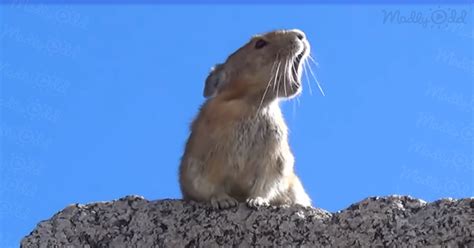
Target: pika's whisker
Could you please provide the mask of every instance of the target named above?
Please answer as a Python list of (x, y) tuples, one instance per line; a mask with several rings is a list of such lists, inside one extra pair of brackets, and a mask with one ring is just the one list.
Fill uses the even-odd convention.
[(275, 60), (275, 62), (278, 62), (277, 70), (276, 71), (274, 75), (275, 75), (274, 82), (272, 86), (273, 90), (274, 93), (276, 89), (276, 86), (279, 75), (278, 76), (280, 64), (281, 63), (279, 59), (280, 55), (280, 53), (277, 53)]
[[(298, 69), (293, 66), (291, 66), (292, 73), (293, 73), (292, 75), (291, 76), (290, 74), (291, 78), (292, 79), (297, 79), (292, 77), (292, 76), (294, 74), (295, 75), (296, 75), (296, 78), (298, 76), (297, 70)], [(296, 80), (292, 80), (291, 81), (291, 84), (295, 84), (297, 83)]]
[(285, 75), (283, 84), (284, 86), (285, 97), (288, 96), (286, 86), (287, 84), (287, 80), (289, 77), (290, 74), (291, 76), (291, 72), (287, 72), (288, 70), (290, 65), (289, 60), (290, 62), (289, 57), (287, 57), (285, 62), (285, 66), (284, 75)]
[(309, 63), (306, 59), (303, 63), (303, 73), (305, 76), (308, 86), (311, 97), (312, 95), (312, 89), (310, 81), (308, 74), (308, 70), (307, 67), (310, 66), (306, 64)]
[(313, 55), (309, 54), (308, 57), (313, 64), (318, 67), (319, 67), (319, 63), (316, 61), (315, 60), (312, 56)]
[(323, 96), (325, 96), (325, 94), (321, 86), (314, 73), (310, 65), (308, 64), (309, 66), (308, 67), (310, 72), (318, 87)]
[(268, 89), (271, 84), (271, 82), (274, 76), (273, 72), (275, 64), (277, 63), (275, 61), (272, 66), (271, 72), (271, 76), (267, 84), (266, 88), (264, 92), (258, 108), (258, 111), (256, 112), (259, 112), (262, 105), (265, 97), (267, 93)]
[[(278, 64), (274, 79), (273, 87), (273, 91), (275, 91), (275, 87), (278, 92), (279, 73), (281, 63), (281, 61), (278, 61)], [(278, 93), (277, 96), (278, 98)]]
[[(281, 79), (281, 74), (280, 76), (279, 70), (277, 70), (277, 74), (276, 87), (276, 96), (278, 99), (279, 95), (279, 91)], [(280, 61), (279, 64), (280, 65), (282, 61)]]

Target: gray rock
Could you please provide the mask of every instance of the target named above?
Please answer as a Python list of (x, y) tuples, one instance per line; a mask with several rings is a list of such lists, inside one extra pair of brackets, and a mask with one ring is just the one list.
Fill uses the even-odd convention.
[(372, 197), (355, 204), (340, 212), (330, 213), (324, 210), (298, 207), (272, 207), (253, 210), (242, 204), (233, 209), (217, 211), (204, 204), (174, 200), (148, 201), (138, 196), (128, 196), (115, 201), (95, 203), (84, 205), (77, 204), (69, 206), (48, 220), (39, 223), (37, 227), (21, 241), (21, 247), (211, 247), (245, 247), (254, 246), (277, 247), (457, 247), (474, 247), (474, 198), (469, 198), (457, 200), (445, 199), (429, 203), (406, 196)]

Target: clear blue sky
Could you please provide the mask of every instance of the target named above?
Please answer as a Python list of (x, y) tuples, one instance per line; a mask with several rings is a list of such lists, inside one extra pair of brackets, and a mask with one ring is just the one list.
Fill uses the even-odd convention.
[[(313, 67), (326, 93), (324, 98), (311, 80), (313, 95), (309, 94), (308, 82), (304, 82), (304, 91), (298, 102), (283, 102), (282, 107), (291, 132), (290, 140), (296, 159), (296, 169), (316, 206), (332, 211), (340, 210), (368, 196), (396, 194), (407, 194), (430, 201), (444, 197), (473, 197), (473, 130), (473, 49), (474, 40), (472, 6), (391, 5), (274, 5), (249, 6), (227, 5), (151, 5), (137, 6), (131, 5), (75, 6), (47, 5), (42, 7), (2, 5), (0, 9), (0, 58), (1, 86), (0, 247), (17, 247), (20, 238), (29, 233), (39, 221), (46, 219), (69, 204), (111, 200), (130, 194), (143, 195), (149, 200), (180, 197), (176, 170), (188, 133), (188, 126), (202, 101), (203, 82), (211, 66), (222, 61), (254, 34), (281, 28), (298, 28), (304, 30), (312, 45), (312, 52), (320, 67)], [(430, 22), (424, 24), (402, 21), (417, 11)], [(450, 15), (454, 9), (460, 23), (447, 22), (442, 15)], [(399, 10), (399, 21), (383, 18)]]

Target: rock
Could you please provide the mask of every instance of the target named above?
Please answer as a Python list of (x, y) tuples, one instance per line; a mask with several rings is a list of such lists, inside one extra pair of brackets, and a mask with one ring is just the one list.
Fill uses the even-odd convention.
[(128, 196), (115, 201), (94, 203), (85, 205), (76, 204), (69, 206), (48, 220), (40, 222), (36, 228), (21, 241), (21, 247), (207, 247), (239, 247), (260, 246), (283, 247), (468, 247), (474, 247), (474, 198), (469, 198), (457, 200), (445, 199), (430, 203), (406, 196), (370, 197), (340, 212), (332, 213), (319, 209), (296, 207), (272, 207), (255, 210), (247, 208), (244, 203), (230, 210), (213, 210), (206, 204), (173, 200), (149, 201), (137, 196)]

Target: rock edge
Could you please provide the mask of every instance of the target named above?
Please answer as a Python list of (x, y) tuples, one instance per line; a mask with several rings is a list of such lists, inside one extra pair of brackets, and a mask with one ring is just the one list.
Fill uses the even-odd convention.
[(230, 210), (213, 210), (206, 204), (173, 200), (148, 201), (138, 196), (128, 196), (114, 201), (93, 203), (85, 205), (77, 204), (71, 205), (54, 215), (51, 219), (40, 222), (34, 230), (21, 241), (21, 248), (38, 247), (229, 247), (248, 247), (252, 246), (279, 247), (424, 247), (428, 246), (447, 247), (474, 247), (474, 197), (456, 200), (444, 199), (429, 203), (407, 196), (370, 197), (352, 205), (343, 211), (332, 213), (316, 208), (288, 207), (270, 207), (257, 210), (249, 209), (244, 203)]

